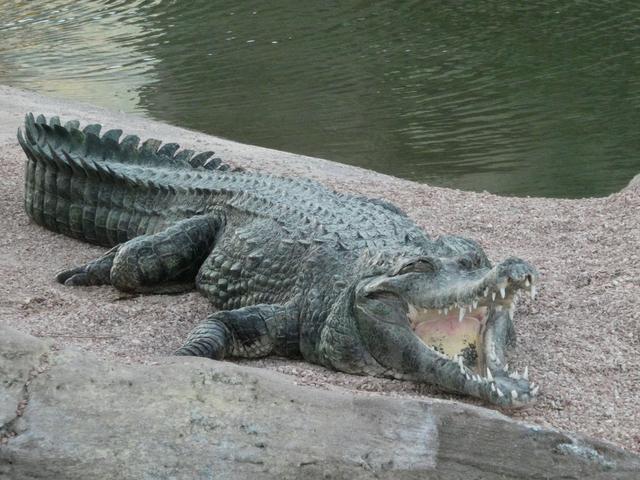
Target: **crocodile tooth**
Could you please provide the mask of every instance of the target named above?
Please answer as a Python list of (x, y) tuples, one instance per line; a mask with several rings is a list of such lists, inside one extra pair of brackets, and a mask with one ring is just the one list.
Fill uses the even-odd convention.
[(494, 383), (491, 383), (491, 389), (494, 393), (496, 391), (496, 387)]
[(493, 382), (494, 380), (493, 375), (492, 375), (490, 370), (487, 366), (486, 372), (487, 370), (487, 373), (486, 378), (489, 380), (487, 381)]
[(465, 377), (468, 382), (471, 378), (469, 374), (467, 373), (465, 373)]
[(538, 394), (539, 390), (539, 386), (536, 386), (530, 390), (530, 392), (532, 396), (536, 396)]
[(532, 285), (530, 289), (530, 295), (532, 300), (534, 300), (536, 295), (536, 289), (535, 285)]
[(525, 286), (528, 287), (531, 285), (531, 284), (528, 278), (525, 281)]
[(492, 292), (492, 301), (495, 301), (496, 297), (496, 292)]
[(513, 372), (509, 374), (509, 377), (516, 380), (519, 380), (521, 378), (516, 369), (516, 371)]
[(460, 307), (459, 312), (459, 316), (458, 321), (461, 323), (464, 317), (465, 311), (465, 307)]
[(500, 294), (502, 299), (504, 299), (506, 296), (506, 292), (505, 287), (501, 287), (500, 290)]
[(487, 297), (488, 293), (489, 293), (489, 289), (487, 288), (485, 288), (483, 293), (483, 297)]
[(524, 371), (522, 375), (522, 378), (526, 380), (528, 380), (528, 366), (525, 366)]
[(508, 362), (503, 368), (504, 373), (505, 372), (508, 372)]
[(518, 394), (516, 390), (511, 390), (511, 396), (513, 400), (516, 400), (518, 398)]
[(501, 391), (499, 387), (496, 387), (496, 393), (497, 393), (499, 397), (504, 397), (504, 395), (502, 391)]
[(465, 373), (464, 369), (464, 365), (462, 356), (457, 356), (456, 360), (458, 364), (460, 367), (462, 373)]
[(472, 303), (473, 309), (476, 309), (478, 305), (478, 300), (474, 300)]

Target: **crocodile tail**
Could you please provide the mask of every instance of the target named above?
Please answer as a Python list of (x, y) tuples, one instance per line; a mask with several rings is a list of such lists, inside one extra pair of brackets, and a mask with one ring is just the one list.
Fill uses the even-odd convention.
[[(82, 132), (77, 128), (77, 122), (70, 122), (64, 127), (60, 126), (55, 116), (46, 123), (44, 117), (35, 119), (32, 115), (27, 115), (24, 128), (18, 130), (17, 138), (27, 157), (26, 167), (24, 204), (27, 214), (37, 223), (51, 230), (95, 244), (111, 246), (145, 233), (152, 233), (164, 225), (169, 204), (177, 193), (184, 195), (199, 195), (199, 189), (174, 186), (166, 182), (126, 174), (128, 169), (115, 159), (123, 153), (104, 153), (110, 142), (101, 141), (107, 134), (100, 138), (91, 131), (98, 127), (87, 127)], [(151, 160), (140, 155), (141, 147), (137, 161), (141, 164)], [(172, 160), (178, 168), (187, 168), (176, 160)], [(169, 161), (156, 154), (159, 161)], [(188, 163), (191, 172), (195, 169)]]
[(61, 157), (65, 152), (75, 157), (97, 162), (111, 162), (149, 166), (197, 169), (195, 170), (239, 171), (243, 169), (222, 162), (220, 158), (213, 157), (214, 152), (207, 151), (196, 154), (193, 150), (183, 149), (176, 143), (164, 143), (156, 139), (148, 139), (141, 143), (137, 135), (127, 135), (121, 139), (123, 131), (119, 129), (109, 130), (100, 135), (102, 128), (101, 124), (90, 124), (80, 129), (80, 121), (72, 120), (62, 125), (60, 120), (56, 115), (47, 120), (44, 115), (34, 116), (31, 112), (25, 116), (24, 136), (30, 143), (42, 146), (47, 145)]

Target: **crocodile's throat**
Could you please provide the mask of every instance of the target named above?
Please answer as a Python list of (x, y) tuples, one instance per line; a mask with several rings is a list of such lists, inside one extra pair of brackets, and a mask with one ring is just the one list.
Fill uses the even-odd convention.
[(466, 365), (480, 373), (480, 367), (485, 364), (484, 353), (484, 335), (487, 318), (487, 307), (479, 307), (470, 311), (457, 309), (417, 309), (410, 305), (408, 315), (411, 328), (415, 333), (426, 345), (440, 353), (453, 359), (460, 355)]

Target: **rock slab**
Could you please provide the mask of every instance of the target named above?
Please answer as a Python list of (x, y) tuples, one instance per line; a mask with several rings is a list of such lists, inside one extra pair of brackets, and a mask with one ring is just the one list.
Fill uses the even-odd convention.
[(638, 479), (640, 458), (608, 444), (516, 422), (494, 411), (449, 401), (401, 399), (381, 396), (364, 396), (337, 390), (319, 390), (295, 385), (288, 377), (271, 371), (195, 358), (171, 357), (155, 365), (128, 365), (100, 360), (89, 354), (71, 349), (52, 351), (49, 343), (0, 325), (0, 397), (2, 401), (0, 432), (0, 479), (151, 479), (342, 478), (349, 479), (372, 478), (500, 478), (507, 479), (562, 478)]

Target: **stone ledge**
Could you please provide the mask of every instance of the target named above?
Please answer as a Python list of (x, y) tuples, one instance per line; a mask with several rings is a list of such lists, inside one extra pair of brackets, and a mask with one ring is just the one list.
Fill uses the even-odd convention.
[[(640, 458), (608, 444), (521, 423), (490, 410), (450, 401), (401, 399), (379, 396), (363, 396), (338, 390), (319, 390), (294, 385), (290, 377), (266, 370), (195, 358), (168, 357), (157, 365), (127, 365), (96, 359), (93, 355), (71, 349), (49, 352), (49, 368), (29, 382), (29, 407), (23, 412), (20, 432), (0, 447), (0, 479), (108, 479), (313, 478), (514, 478), (636, 478), (640, 467)], [(5, 378), (24, 379), (24, 372), (35, 368), (48, 343), (0, 325), (0, 370)], [(11, 386), (4, 380), (0, 387), (0, 397), (10, 394)]]

